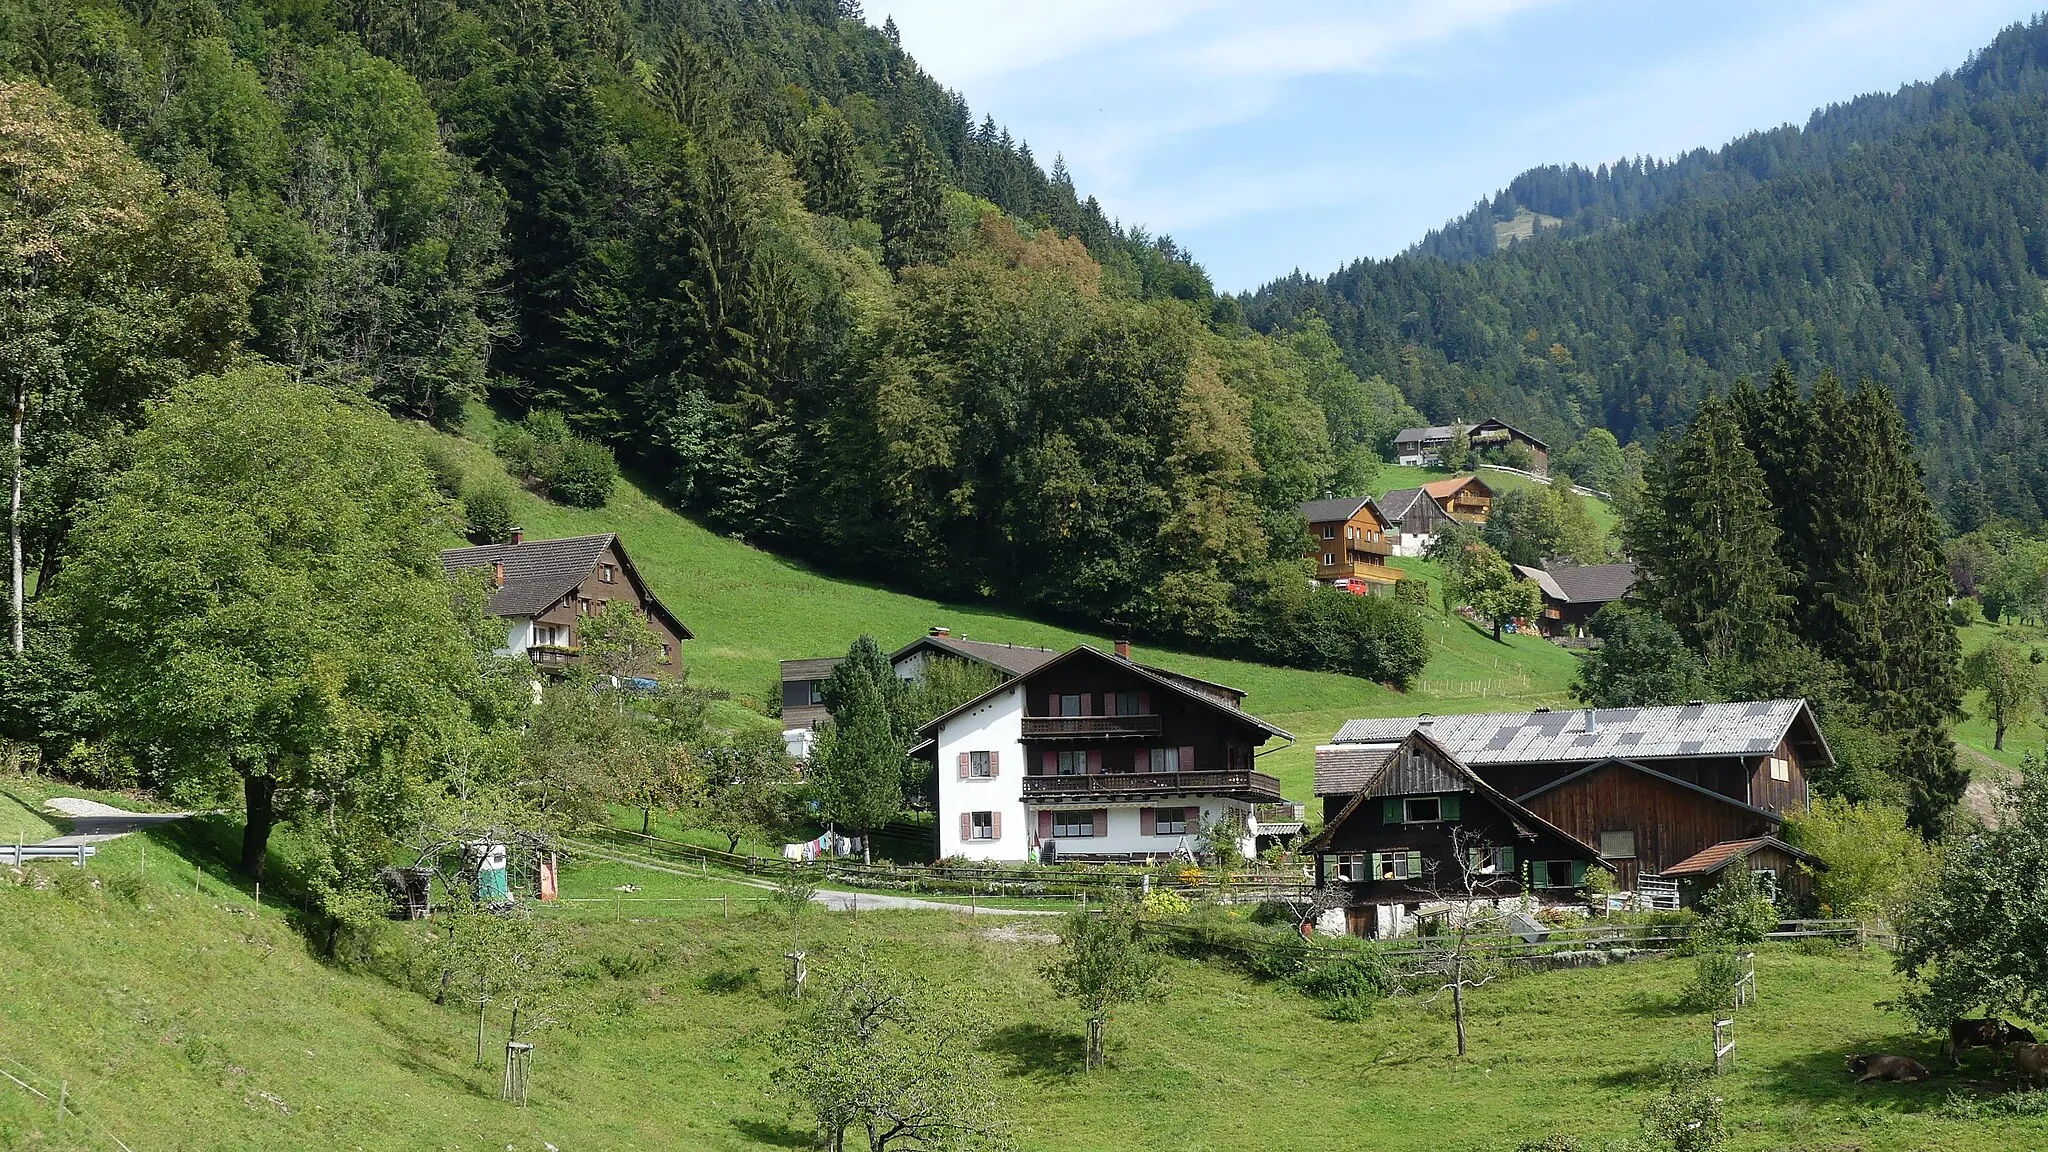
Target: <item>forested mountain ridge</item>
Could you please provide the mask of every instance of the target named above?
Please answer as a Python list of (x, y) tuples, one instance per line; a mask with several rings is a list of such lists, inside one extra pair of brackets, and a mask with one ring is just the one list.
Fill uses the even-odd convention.
[(1823, 113), (1807, 133), (1754, 136), (1706, 159), (1631, 184), (1637, 177), (1569, 177), (1591, 193), (1583, 203), (1531, 195), (1530, 208), (1580, 221), (1463, 264), (1421, 255), (1354, 263), (1323, 280), (1294, 275), (1245, 299), (1246, 314), (1260, 327), (1282, 328), (1313, 312), (1327, 319), (1354, 370), (1387, 375), (1432, 418), (1499, 414), (1557, 442), (1602, 425), (1623, 439), (1649, 440), (1689, 419), (1703, 397), (1742, 376), (1763, 379), (1781, 359), (1808, 381), (1825, 368), (1887, 384), (1905, 409), (1937, 492), (1949, 498), (1981, 485), (1996, 511), (2037, 523), (2048, 508), (2048, 473), (2038, 447), (2048, 430), (2048, 172), (2048, 23), (2013, 27), (1957, 74), (1889, 97), (1871, 97)]
[[(1396, 428), (1419, 418), (1389, 383), (1355, 377), (1318, 319), (1255, 333), (1172, 240), (1117, 226), (1066, 177), (930, 78), (900, 48), (893, 24), (870, 27), (854, 0), (430, 0), (422, 4), (282, 5), (251, 0), (0, 0), (0, 73), (39, 111), (60, 96), (175, 186), (216, 200), (234, 257), (255, 272), (240, 348), (334, 391), (442, 425), (476, 401), (558, 414), (720, 531), (940, 596), (979, 599), (1239, 654), (1404, 681), (1427, 656), (1408, 607), (1307, 592), (1300, 500), (1361, 490)], [(27, 545), (32, 564), (58, 585), (73, 512), (90, 494), (64, 478), (102, 474), (107, 452), (146, 406), (104, 413), (52, 376), (29, 401)], [(83, 330), (59, 334), (81, 356), (94, 338)]]

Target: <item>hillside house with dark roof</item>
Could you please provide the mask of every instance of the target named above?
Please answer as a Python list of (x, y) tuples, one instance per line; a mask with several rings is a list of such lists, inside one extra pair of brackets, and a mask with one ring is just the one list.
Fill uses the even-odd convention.
[(1477, 526), (1485, 524), (1494, 496), (1492, 488), (1475, 475), (1436, 481), (1419, 487), (1391, 490), (1377, 500), (1378, 510), (1396, 534), (1392, 541), (1392, 554), (1407, 557), (1422, 556), (1447, 524), (1455, 520)]
[(1537, 585), (1542, 597), (1542, 609), (1538, 618), (1538, 631), (1547, 638), (1585, 637), (1592, 617), (1605, 605), (1623, 599), (1636, 583), (1638, 572), (1632, 563), (1591, 565), (1556, 564), (1544, 567), (1514, 565), (1517, 575)]
[[(1532, 814), (1594, 848), (1613, 866), (1623, 890), (1679, 895), (1679, 885), (1667, 873), (1714, 847), (1777, 836), (1787, 816), (1807, 810), (1807, 772), (1833, 764), (1831, 753), (1805, 700), (1785, 700), (1646, 708), (1590, 709), (1354, 720), (1343, 725), (1331, 743), (1317, 749), (1315, 794), (1323, 799), (1326, 820), (1351, 802), (1371, 766), (1418, 731)], [(1797, 871), (1778, 880), (1797, 894), (1805, 881)]]
[(1469, 425), (1458, 422), (1445, 425), (1403, 429), (1394, 438), (1395, 463), (1405, 466), (1438, 467), (1443, 465), (1446, 454), (1461, 432), (1475, 450), (1502, 449), (1511, 443), (1520, 443), (1528, 450), (1531, 463), (1529, 470), (1538, 475), (1547, 475), (1548, 447), (1544, 442), (1500, 420), (1491, 418)]
[[(1058, 655), (1056, 650), (954, 637), (949, 628), (937, 627), (891, 654), (890, 661), (898, 676), (909, 681), (917, 678), (930, 658), (952, 658), (993, 669), (1008, 679), (1026, 673)], [(780, 661), (783, 724), (785, 731), (813, 730), (830, 718), (823, 701), (822, 687), (844, 657), (820, 657)]]
[(467, 572), (481, 572), (492, 588), (486, 611), (507, 623), (507, 638), (499, 654), (528, 657), (538, 667), (563, 667), (581, 659), (581, 626), (586, 619), (609, 611), (632, 610), (644, 614), (659, 640), (662, 663), (678, 660), (680, 644), (694, 635), (647, 587), (616, 534), (529, 541), (516, 530), (510, 543), (444, 550), (441, 555), (444, 570), (451, 578)]
[(1314, 862), (1316, 886), (1341, 892), (1341, 901), (1318, 926), (1325, 933), (1372, 937), (1398, 936), (1412, 930), (1416, 918), (1478, 901), (1498, 907), (1510, 902), (1525, 907), (1574, 901), (1589, 869), (1609, 867), (1596, 848), (1502, 793), (1420, 728), (1393, 744), (1317, 750), (1316, 788), (1334, 808), (1321, 831), (1301, 848)]
[(1386, 559), (1392, 553), (1395, 530), (1371, 497), (1316, 500), (1300, 504), (1300, 512), (1307, 522), (1311, 539), (1309, 557), (1316, 566), (1315, 580), (1326, 583), (1361, 581), (1371, 593), (1389, 589), (1402, 578), (1401, 573), (1387, 566)]
[(1236, 820), (1247, 852), (1261, 835), (1258, 805), (1282, 802), (1279, 780), (1252, 767), (1259, 749), (1273, 738), (1292, 742), (1290, 734), (1242, 710), (1242, 691), (1135, 661), (1121, 642), (1112, 654), (1085, 645), (1068, 650), (925, 725), (913, 754), (932, 764), (937, 775), (939, 855), (995, 861), (1058, 860), (1128, 861), (1198, 854), (1205, 822)]

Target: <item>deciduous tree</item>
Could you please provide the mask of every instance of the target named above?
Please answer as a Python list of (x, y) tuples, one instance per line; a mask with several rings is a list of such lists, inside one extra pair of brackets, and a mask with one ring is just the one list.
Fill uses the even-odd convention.
[(1085, 1066), (1089, 1071), (1103, 1066), (1106, 1031), (1117, 1007), (1155, 995), (1161, 984), (1164, 960), (1141, 935), (1138, 905), (1121, 889), (1111, 888), (1098, 910), (1079, 909), (1068, 917), (1061, 928), (1059, 949), (1040, 970), (1059, 996), (1075, 1001), (1085, 1013), (1087, 1024)]

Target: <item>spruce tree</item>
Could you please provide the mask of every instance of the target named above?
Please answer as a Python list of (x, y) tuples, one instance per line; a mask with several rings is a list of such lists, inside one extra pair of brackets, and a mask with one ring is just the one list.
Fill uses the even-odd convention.
[(1644, 576), (1639, 586), (1643, 599), (1677, 628), (1691, 646), (1711, 660), (1750, 659), (1770, 645), (1789, 624), (1790, 597), (1785, 592), (1787, 574), (1777, 552), (1778, 531), (1761, 472), (1729, 405), (1717, 397), (1708, 397), (1690, 429), (1658, 450), (1645, 477), (1649, 487), (1624, 536)]
[(884, 264), (894, 273), (908, 265), (934, 261), (945, 254), (947, 224), (944, 207), (944, 187), (938, 161), (918, 129), (907, 126), (896, 139), (896, 157), (883, 187), (877, 207), (884, 238)]
[(813, 213), (851, 218), (860, 215), (863, 193), (853, 134), (844, 117), (827, 103), (813, 113), (806, 125), (798, 169), (805, 186), (805, 204)]

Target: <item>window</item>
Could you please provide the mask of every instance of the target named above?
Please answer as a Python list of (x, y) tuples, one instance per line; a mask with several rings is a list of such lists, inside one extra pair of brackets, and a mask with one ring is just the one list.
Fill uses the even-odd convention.
[(1120, 692), (1115, 694), (1115, 714), (1119, 716), (1135, 716), (1141, 714), (1140, 695), (1135, 692)]
[(818, 680), (808, 681), (808, 696), (810, 705), (820, 705), (824, 703), (822, 690), (824, 681)]
[(1154, 748), (1149, 750), (1149, 768), (1151, 772), (1160, 773), (1177, 772), (1181, 770), (1180, 751), (1176, 746), (1166, 748)]
[(590, 599), (586, 598), (578, 598), (578, 609), (579, 613), (586, 616), (591, 614), (592, 603)]
[(1094, 828), (1094, 813), (1089, 810), (1071, 810), (1067, 811), (1054, 811), (1053, 816), (1053, 833), (1056, 838), (1092, 837), (1095, 833)]
[(1364, 854), (1333, 854), (1324, 856), (1324, 881), (1337, 880), (1355, 882), (1361, 882), (1370, 878), (1366, 870), (1366, 860)]
[(1381, 881), (1415, 879), (1423, 874), (1422, 857), (1420, 851), (1406, 850), (1371, 853), (1371, 876)]
[(985, 751), (969, 752), (969, 777), (974, 778), (987, 778), (991, 776), (990, 763), (990, 753)]
[(1078, 717), (1082, 715), (1082, 697), (1078, 694), (1071, 694), (1059, 696), (1060, 706), (1060, 715), (1064, 717)]
[(1601, 856), (1613, 859), (1627, 859), (1636, 857), (1635, 834), (1631, 829), (1626, 831), (1602, 831), (1599, 835), (1599, 848)]
[(609, 564), (605, 564), (600, 566), (600, 581), (608, 584), (615, 583), (616, 570), (614, 565)]
[(1335, 525), (1324, 525), (1322, 532), (1322, 538), (1326, 540), (1332, 540), (1336, 538)]
[(1429, 823), (1459, 820), (1461, 812), (1461, 798), (1455, 795), (1441, 796), (1388, 797), (1383, 800), (1383, 821), (1388, 824)]
[(663, 664), (669, 662), (671, 658), (671, 645), (665, 642), (660, 645), (660, 660)]
[(1777, 899), (1779, 891), (1777, 873), (1776, 869), (1758, 868), (1752, 870), (1764, 892), (1768, 894), (1773, 900)]
[(1580, 861), (1532, 861), (1530, 882), (1535, 888), (1574, 888), (1583, 882), (1585, 865)]
[(990, 811), (971, 812), (971, 840), (989, 840), (996, 839), (995, 824), (995, 814)]
[(595, 615), (602, 615), (609, 605), (609, 599), (600, 599), (596, 602)]
[(1165, 808), (1156, 810), (1155, 832), (1160, 835), (1183, 835), (1189, 832), (1189, 808)]
[(1335, 565), (1335, 555), (1332, 553), (1325, 553), (1323, 556), (1323, 565), (1326, 567), (1331, 567)]
[(1475, 875), (1496, 876), (1512, 875), (1514, 869), (1514, 853), (1512, 848), (1467, 849), (1467, 870)]
[(1790, 769), (1791, 765), (1789, 759), (1781, 757), (1773, 756), (1769, 760), (1770, 775), (1773, 780), (1780, 781), (1789, 781), (1791, 776)]
[(1437, 822), (1442, 819), (1441, 802), (1438, 797), (1413, 797), (1405, 799), (1405, 823)]
[(1076, 776), (1086, 774), (1088, 770), (1088, 754), (1084, 751), (1058, 751), (1056, 755), (1056, 774), (1060, 776)]
[(549, 624), (535, 624), (533, 643), (537, 646), (560, 646), (562, 630), (560, 626)]

